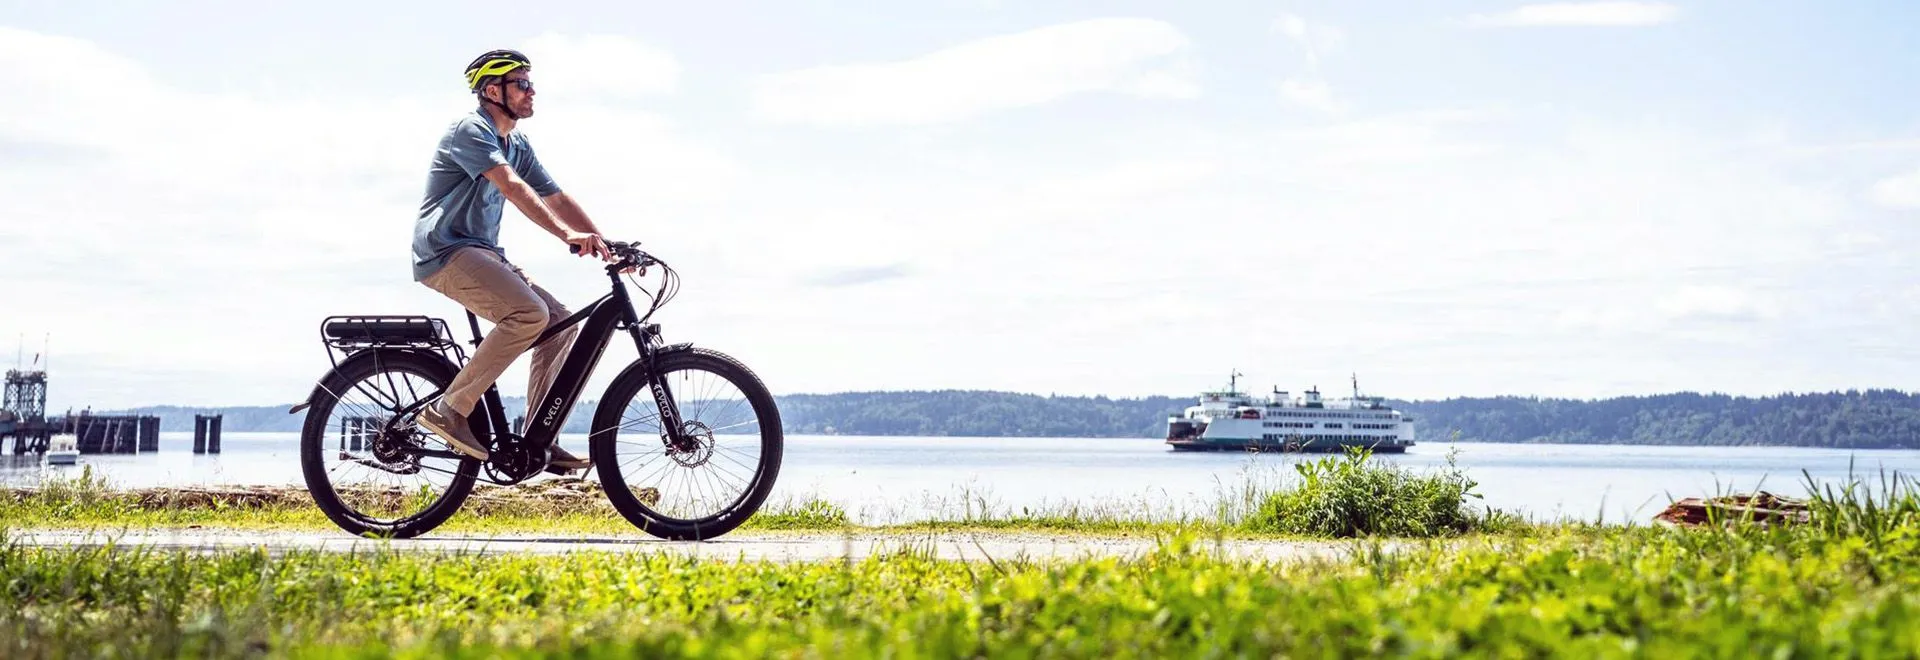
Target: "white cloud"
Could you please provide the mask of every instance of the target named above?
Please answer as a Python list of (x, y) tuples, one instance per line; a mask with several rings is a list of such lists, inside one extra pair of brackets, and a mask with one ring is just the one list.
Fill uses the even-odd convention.
[(593, 96), (627, 100), (642, 95), (671, 93), (677, 88), (682, 67), (671, 53), (625, 37), (602, 35), (573, 36), (554, 33), (544, 33), (527, 41), (522, 49), (533, 62), (539, 93), (557, 101), (574, 96)]
[(1308, 75), (1282, 80), (1279, 89), (1281, 99), (1288, 104), (1328, 114), (1338, 114), (1344, 110), (1344, 104), (1338, 100), (1331, 86), (1323, 77), (1321, 71), (1322, 59), (1342, 48), (1346, 38), (1345, 32), (1336, 26), (1313, 22), (1295, 14), (1283, 14), (1273, 24), (1273, 30), (1283, 35), (1300, 47), (1306, 59)]
[(1644, 332), (1652, 330), (1651, 317), (1630, 307), (1622, 306), (1573, 305), (1560, 310), (1554, 317), (1555, 325), (1562, 329), (1582, 332), (1595, 331), (1607, 333)]
[[(1550, 390), (1584, 396), (1656, 387), (1805, 388), (1783, 372), (1761, 373), (1730, 355), (1683, 354), (1699, 343), (1763, 348), (1808, 326), (1792, 302), (1849, 290), (1853, 285), (1806, 282), (1801, 274), (1851, 268), (1830, 259), (1849, 213), (1846, 191), (1799, 181), (1793, 169), (1730, 146), (1713, 128), (1570, 119), (1538, 108), (1467, 108), (1364, 116), (1296, 129), (1192, 133), (1162, 125), (1126, 134), (1125, 146), (1083, 151), (1049, 143), (1049, 157), (1006, 147), (935, 170), (905, 152), (879, 151), (880, 165), (805, 183), (859, 182), (862, 191), (839, 202), (856, 208), (785, 211), (780, 228), (736, 248), (775, 271), (814, 273), (838, 267), (883, 268), (902, 256), (918, 266), (909, 277), (826, 292), (784, 286), (777, 313), (795, 346), (818, 346), (844, 363), (881, 363), (872, 378), (906, 388), (934, 379), (961, 388), (1016, 383), (1029, 391), (1167, 392), (1169, 381), (1208, 378), (1224, 367), (1204, 355), (1142, 373), (1123, 357), (1221, 347), (1247, 372), (1285, 382), (1357, 369), (1394, 395)], [(886, 326), (856, 337), (835, 328), (836, 314)], [(975, 150), (971, 142), (916, 143), (912, 154)], [(991, 375), (956, 366), (1000, 359)], [(768, 206), (789, 204), (786, 194), (767, 193)]]
[(1217, 163), (1195, 160), (1149, 160), (1118, 163), (1086, 174), (1071, 175), (1044, 182), (1031, 188), (1037, 199), (1046, 203), (1068, 202), (1062, 205), (1084, 210), (1087, 204), (1099, 200), (1117, 201), (1170, 193), (1188, 189), (1217, 174), (1220, 168)]
[(1317, 71), (1321, 61), (1325, 57), (1339, 50), (1345, 44), (1346, 36), (1344, 30), (1332, 25), (1313, 22), (1295, 14), (1284, 14), (1273, 23), (1273, 30), (1284, 35), (1303, 48), (1312, 70)]
[(1611, 27), (1656, 25), (1669, 22), (1678, 17), (1679, 9), (1675, 5), (1659, 2), (1608, 1), (1604, 2), (1566, 2), (1525, 5), (1505, 12), (1472, 15), (1466, 19), (1466, 24), (1483, 27), (1603, 26)]
[(1492, 155), (1496, 148), (1491, 142), (1461, 136), (1500, 116), (1496, 111), (1484, 109), (1439, 110), (1345, 118), (1327, 125), (1276, 132), (1274, 138), (1298, 161), (1311, 162), (1322, 168), (1314, 173), (1321, 176), (1358, 166), (1388, 166), (1472, 158)]
[(765, 76), (755, 86), (752, 99), (756, 116), (772, 122), (830, 125), (929, 124), (955, 121), (986, 113), (1046, 103), (1077, 94), (1111, 92), (1149, 98), (1187, 99), (1199, 95), (1199, 88), (1186, 64), (1172, 57), (1188, 49), (1189, 39), (1171, 24), (1149, 19), (1105, 18), (1051, 26), (976, 40), (903, 61), (824, 66)]
[(1282, 99), (1291, 104), (1330, 114), (1337, 113), (1341, 110), (1342, 106), (1334, 97), (1332, 89), (1326, 82), (1319, 80), (1288, 79), (1281, 83), (1280, 92)]
[(1870, 194), (1873, 201), (1886, 207), (1897, 209), (1920, 209), (1920, 168), (1911, 172), (1882, 179), (1873, 185)]
[(1721, 285), (1687, 285), (1658, 300), (1656, 307), (1666, 319), (1676, 321), (1758, 321), (1778, 318), (1781, 312), (1779, 304), (1770, 298), (1752, 291)]
[(1831, 237), (1829, 244), (1836, 250), (1844, 253), (1865, 251), (1880, 247), (1886, 244), (1887, 240), (1881, 236), (1870, 232), (1850, 231), (1844, 231)]
[(1609, 335), (1670, 338), (1697, 337), (1734, 341), (1750, 339), (1733, 329), (1741, 326), (1750, 329), (1765, 327), (1782, 319), (1786, 307), (1778, 296), (1752, 289), (1721, 284), (1682, 284), (1677, 286), (1654, 278), (1618, 288), (1605, 300), (1568, 304), (1553, 316), (1555, 328), (1574, 333), (1600, 332)]

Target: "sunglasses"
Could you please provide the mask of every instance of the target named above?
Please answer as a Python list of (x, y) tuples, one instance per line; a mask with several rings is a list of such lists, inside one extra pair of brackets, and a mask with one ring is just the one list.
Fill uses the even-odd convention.
[(503, 79), (500, 83), (504, 86), (513, 86), (524, 92), (530, 92), (534, 90), (534, 85), (530, 79)]

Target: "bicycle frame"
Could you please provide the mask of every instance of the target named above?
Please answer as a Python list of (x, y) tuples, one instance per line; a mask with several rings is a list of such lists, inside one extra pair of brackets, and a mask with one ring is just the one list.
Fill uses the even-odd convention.
[[(681, 420), (665, 381), (651, 366), (658, 352), (659, 326), (653, 323), (641, 325), (626, 288), (619, 278), (619, 268), (617, 264), (606, 269), (612, 284), (611, 292), (542, 331), (532, 344), (536, 347), (578, 323), (583, 326), (540, 402), (527, 401), (526, 427), (518, 437), (530, 445), (544, 449), (552, 446), (616, 331), (627, 330), (647, 367), (666, 440), (676, 446), (683, 444)], [(497, 383), (483, 394), (496, 444), (510, 442), (515, 436), (506, 418)], [(468, 310), (467, 315), (476, 348), (483, 338), (476, 315)]]

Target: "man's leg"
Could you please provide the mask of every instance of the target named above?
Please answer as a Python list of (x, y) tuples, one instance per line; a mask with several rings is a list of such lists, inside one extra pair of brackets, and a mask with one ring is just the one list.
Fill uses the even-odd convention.
[[(528, 387), (528, 420), (534, 419), (535, 411), (543, 410), (551, 404), (547, 395), (552, 387), (566, 356), (578, 335), (581, 325), (576, 323), (533, 347)], [(529, 277), (518, 266), (510, 266), (543, 302), (547, 310), (549, 327), (562, 323), (572, 313), (567, 307)], [(590, 460), (577, 457), (563, 449), (555, 439), (550, 465), (567, 469), (585, 469), (592, 466)]]
[(487, 458), (483, 444), (471, 436), (466, 420), (485, 391), (514, 360), (527, 349), (545, 328), (549, 317), (545, 302), (517, 272), (496, 253), (482, 248), (460, 248), (441, 269), (423, 283), (457, 302), (494, 325), (494, 329), (487, 333), (466, 366), (462, 368), (449, 386), (443, 400), (428, 409), (421, 417), (421, 423), (450, 441), (454, 448), (477, 458)]
[[(531, 410), (544, 410), (549, 403), (545, 395), (552, 386), (567, 353), (578, 334), (581, 324), (575, 324), (534, 346), (532, 350), (528, 386), (529, 418), (533, 417)], [(556, 326), (564, 321), (572, 312), (542, 287), (535, 283), (518, 266), (510, 266), (528, 287), (543, 303), (547, 311), (547, 326)]]

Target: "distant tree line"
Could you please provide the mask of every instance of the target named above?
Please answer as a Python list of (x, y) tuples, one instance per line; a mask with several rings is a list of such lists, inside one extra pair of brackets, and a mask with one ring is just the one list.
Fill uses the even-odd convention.
[(1014, 437), (1156, 437), (1165, 434), (1166, 418), (1195, 403), (1192, 397), (1109, 398), (1105, 397), (1052, 396), (986, 391), (939, 390), (935, 391), (867, 392), (779, 397), (782, 417), (789, 432), (813, 434), (987, 436)]
[[(1794, 446), (1845, 448), (1920, 448), (1920, 396), (1888, 389), (1750, 397), (1687, 393), (1580, 400), (1512, 396), (1387, 402), (1415, 417), (1422, 442), (1465, 441), (1523, 443)], [(1042, 437), (1160, 437), (1167, 418), (1195, 402), (1193, 396), (1126, 398), (1039, 395), (989, 391), (941, 390), (789, 395), (777, 398), (787, 434)], [(171, 406), (142, 408), (118, 412), (161, 415), (163, 431), (192, 431), (194, 414), (222, 413), (224, 431), (298, 432), (304, 416), (287, 414), (289, 406), (193, 408)], [(569, 417), (566, 433), (586, 433), (597, 402), (583, 400)], [(505, 398), (510, 421), (524, 410), (523, 398)]]
[(1595, 401), (1517, 397), (1467, 398), (1401, 403), (1414, 414), (1424, 440), (1444, 441), (1456, 431), (1460, 440), (1522, 443), (1788, 446), (1842, 448), (1920, 448), (1920, 395), (1890, 389), (1748, 397), (1713, 394), (1685, 393), (1610, 398)]
[[(1153, 437), (1164, 433), (1166, 416), (1192, 404), (1192, 397), (1150, 397), (1142, 399), (1112, 399), (1105, 397), (1059, 397), (999, 392), (950, 390), (942, 391), (805, 394), (776, 397), (786, 433), (799, 434), (955, 436)], [(305, 414), (288, 414), (288, 406), (203, 408), (169, 406), (138, 408), (121, 413), (161, 415), (163, 431), (192, 431), (195, 414), (223, 414), (222, 431), (299, 432)], [(598, 401), (588, 400), (577, 403), (562, 432), (586, 434)], [(524, 397), (502, 397), (510, 421), (524, 412)]]

